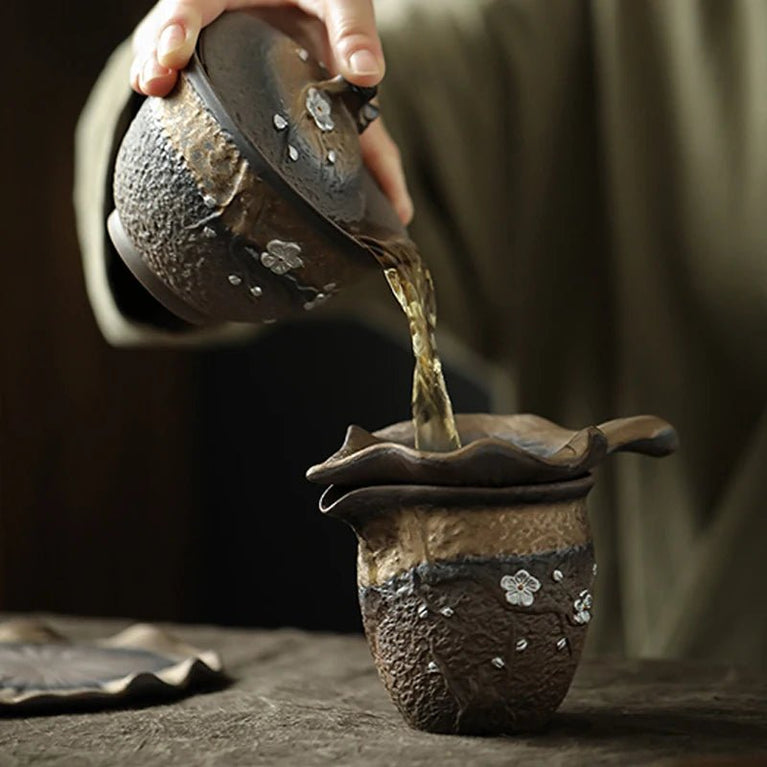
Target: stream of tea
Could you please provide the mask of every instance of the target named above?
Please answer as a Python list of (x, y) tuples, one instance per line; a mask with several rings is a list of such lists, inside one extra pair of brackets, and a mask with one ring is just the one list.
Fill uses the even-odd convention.
[(436, 314), (436, 301), (432, 277), (415, 244), (407, 239), (382, 242), (370, 239), (365, 242), (370, 246), (383, 270), (388, 283), (408, 320), (415, 363), (412, 394), (412, 412), (415, 446), (419, 450), (441, 452), (451, 451), (461, 446), (435, 340)]

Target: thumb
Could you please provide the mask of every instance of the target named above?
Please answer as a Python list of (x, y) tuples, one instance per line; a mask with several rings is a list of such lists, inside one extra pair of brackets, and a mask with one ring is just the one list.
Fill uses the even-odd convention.
[(376, 85), (383, 78), (385, 67), (383, 53), (376, 27), (372, 0), (325, 0), (325, 22), (331, 47), (335, 56), (338, 70), (343, 77), (356, 85), (365, 86)]

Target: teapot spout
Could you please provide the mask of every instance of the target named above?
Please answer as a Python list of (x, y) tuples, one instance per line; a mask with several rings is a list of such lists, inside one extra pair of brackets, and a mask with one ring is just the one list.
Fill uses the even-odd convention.
[(358, 537), (363, 538), (365, 528), (368, 521), (385, 513), (386, 506), (386, 490), (391, 488), (379, 487), (346, 487), (338, 485), (330, 485), (323, 493), (320, 499), (319, 506), (321, 512), (344, 522), (353, 528)]

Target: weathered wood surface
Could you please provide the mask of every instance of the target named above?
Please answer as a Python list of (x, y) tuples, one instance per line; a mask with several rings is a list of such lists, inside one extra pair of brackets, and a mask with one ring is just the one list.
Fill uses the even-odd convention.
[[(0, 721), (0, 767), (41, 763), (70, 767), (120, 764), (157, 767), (164, 765), (405, 765), (487, 765), (699, 763), (696, 757), (726, 757), (726, 763), (767, 764), (767, 681), (738, 670), (691, 663), (607, 660), (584, 662), (569, 695), (548, 731), (541, 735), (490, 739), (428, 735), (408, 729), (392, 706), (375, 673), (364, 641), (360, 637), (306, 633), (293, 630), (264, 631), (172, 626), (171, 631), (200, 648), (214, 648), (222, 654), (234, 682), (226, 688), (150, 707), (49, 716), (3, 717)], [(52, 625), (70, 637), (89, 638), (108, 635), (127, 626), (126, 622), (52, 618)]]

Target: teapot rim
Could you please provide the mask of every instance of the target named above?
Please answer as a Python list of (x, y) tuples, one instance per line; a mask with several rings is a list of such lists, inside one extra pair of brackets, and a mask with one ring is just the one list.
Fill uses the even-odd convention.
[(319, 502), (320, 511), (324, 514), (345, 520), (366, 516), (386, 514), (409, 505), (433, 506), (439, 508), (462, 508), (468, 511), (473, 507), (507, 507), (512, 504), (533, 505), (585, 498), (595, 484), (595, 477), (591, 471), (574, 478), (546, 483), (500, 486), (471, 486), (396, 484), (345, 487), (341, 485), (331, 484), (324, 491)]

